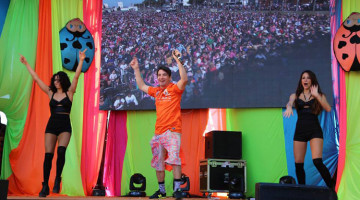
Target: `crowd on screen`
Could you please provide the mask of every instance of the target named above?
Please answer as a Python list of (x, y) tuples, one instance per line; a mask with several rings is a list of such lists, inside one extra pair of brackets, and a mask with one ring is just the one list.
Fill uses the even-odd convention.
[(157, 12), (153, 10), (144, 10), (123, 12), (119, 11), (103, 13), (102, 42), (101, 92), (100, 109), (111, 109), (115, 110), (128, 109), (135, 109), (139, 106), (151, 105), (152, 98), (137, 90), (133, 72), (129, 64), (133, 56), (138, 57), (141, 73), (146, 84), (157, 87), (157, 81), (155, 72), (157, 65), (165, 65), (169, 67), (173, 74), (171, 79), (175, 82), (179, 80), (178, 69), (170, 54), (175, 48), (181, 51), (184, 65), (189, 77), (189, 82), (183, 96), (183, 101), (188, 101), (192, 98), (200, 98), (204, 92), (204, 84), (207, 78), (207, 73), (215, 71), (219, 72), (216, 78), (220, 80), (226, 78), (221, 71), (227, 68), (231, 67), (238, 71), (242, 71), (252, 68), (263, 68), (268, 59), (280, 56), (284, 49), (306, 43), (311, 43), (318, 38), (330, 33), (329, 14), (325, 13), (312, 12), (246, 12), (235, 9), (204, 9), (182, 9), (172, 12)]

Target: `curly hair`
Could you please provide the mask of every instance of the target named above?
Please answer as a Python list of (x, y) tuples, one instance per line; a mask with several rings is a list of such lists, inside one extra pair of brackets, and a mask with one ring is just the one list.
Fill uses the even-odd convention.
[(55, 78), (57, 76), (59, 77), (59, 81), (62, 89), (64, 91), (62, 92), (67, 92), (69, 88), (71, 85), (71, 84), (70, 80), (68, 76), (65, 72), (61, 71), (58, 72), (52, 76), (51, 81), (51, 83), (49, 87), (50, 89), (53, 93), (57, 92), (57, 89), (54, 84)]
[[(315, 73), (309, 70), (306, 70), (301, 73), (300, 77), (296, 91), (296, 98), (300, 98), (299, 97), (304, 90), (302, 83), (302, 78), (303, 74), (307, 73), (309, 76), (311, 80), (311, 86), (318, 86), (318, 92), (321, 96), (323, 94), (321, 90), (320, 86), (317, 80)], [(316, 115), (320, 114), (320, 113), (323, 109), (320, 103), (316, 98), (315, 101), (313, 105), (311, 107), (312, 113), (316, 114)], [(298, 105), (296, 104), (295, 103), (295, 108), (298, 109)]]

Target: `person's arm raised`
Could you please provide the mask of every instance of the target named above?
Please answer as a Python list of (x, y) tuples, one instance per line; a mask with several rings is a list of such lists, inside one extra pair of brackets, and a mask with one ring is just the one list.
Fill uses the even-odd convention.
[(331, 107), (327, 101), (326, 96), (323, 94), (319, 94), (318, 91), (318, 86), (313, 85), (313, 87), (312, 85), (310, 89), (312, 96), (313, 96), (317, 99), (322, 107), (325, 111), (329, 112), (331, 111)]
[(79, 51), (79, 63), (76, 69), (75, 74), (71, 83), (71, 85), (69, 89), (69, 92), (73, 94), (76, 92), (76, 89), (78, 82), (79, 77), (81, 73), (83, 62), (86, 56), (85, 52), (88, 50), (86, 49), (83, 51)]
[(51, 96), (51, 91), (48, 85), (45, 84), (39, 77), (36, 73), (31, 67), (26, 59), (23, 55), (20, 55), (20, 62), (25, 65), (27, 69), (31, 75), (32, 77), (39, 86), (43, 92), (44, 91), (50, 98)]
[(179, 59), (181, 56), (180, 52), (178, 50), (174, 50), (172, 54), (173, 57), (177, 63), (179, 69), (180, 79), (177, 83), (177, 85), (180, 90), (184, 90), (188, 81), (188, 79), (186, 71), (183, 65)]
[(139, 66), (138, 61), (136, 57), (134, 57), (130, 63), (130, 66), (133, 68), (134, 72), (137, 85), (138, 85), (139, 89), (146, 93), (148, 93), (148, 90), (149, 86), (145, 84), (141, 76)]

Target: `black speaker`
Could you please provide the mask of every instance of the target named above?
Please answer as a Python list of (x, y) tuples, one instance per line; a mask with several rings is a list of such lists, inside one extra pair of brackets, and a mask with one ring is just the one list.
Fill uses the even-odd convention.
[(9, 181), (7, 180), (0, 180), (0, 200), (6, 200), (7, 198), (8, 189)]
[(303, 185), (293, 184), (288, 184), (266, 183), (256, 183), (255, 194), (255, 199), (258, 200), (337, 200), (337, 195), (335, 191), (330, 189), (326, 187), (318, 186)]
[(242, 134), (241, 132), (229, 131), (212, 131), (205, 134), (205, 158), (218, 159), (241, 159), (242, 157)]

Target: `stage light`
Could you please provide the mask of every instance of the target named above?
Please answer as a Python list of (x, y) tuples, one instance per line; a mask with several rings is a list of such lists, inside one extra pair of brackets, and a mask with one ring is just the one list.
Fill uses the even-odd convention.
[(214, 193), (213, 196), (218, 197), (228, 197), (228, 193), (220, 192), (216, 192), (218, 193)]
[(229, 185), (229, 192), (228, 197), (231, 199), (242, 199), (246, 198), (245, 194), (244, 193), (245, 188), (244, 183), (243, 177), (235, 177), (237, 176), (230, 178)]
[(190, 198), (189, 189), (190, 191), (190, 182), (189, 177), (184, 174), (182, 174), (181, 177), (181, 181), (180, 190), (182, 191), (182, 195), (180, 195), (184, 198)]
[[(145, 197), (146, 195), (145, 191), (146, 187), (146, 179), (142, 174), (138, 173), (132, 175), (130, 179), (130, 183), (129, 187), (130, 191), (128, 195), (128, 196), (135, 197)], [(135, 184), (140, 185), (139, 187), (135, 186)]]
[(296, 184), (296, 183), (295, 179), (291, 176), (284, 176), (280, 178), (279, 181), (280, 184)]

